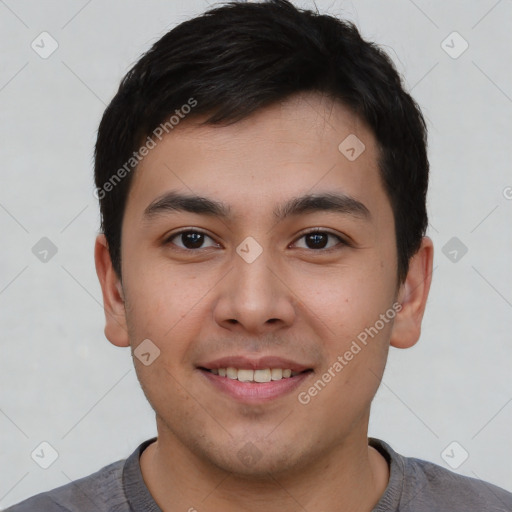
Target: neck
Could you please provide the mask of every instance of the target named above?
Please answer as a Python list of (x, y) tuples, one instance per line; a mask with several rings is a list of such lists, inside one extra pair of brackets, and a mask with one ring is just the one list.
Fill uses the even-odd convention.
[(249, 503), (251, 512), (295, 512), (299, 510), (325, 510), (345, 512), (371, 512), (384, 492), (389, 479), (389, 470), (387, 462), (377, 450), (368, 446), (367, 431), (351, 436), (325, 454), (316, 457), (314, 463), (283, 473), (268, 473), (254, 477), (227, 472), (197, 456), (189, 450), (171, 433), (159, 424), (157, 440), (146, 448), (140, 459), (142, 475), (151, 494), (163, 512), (222, 510), (226, 512), (246, 510)]

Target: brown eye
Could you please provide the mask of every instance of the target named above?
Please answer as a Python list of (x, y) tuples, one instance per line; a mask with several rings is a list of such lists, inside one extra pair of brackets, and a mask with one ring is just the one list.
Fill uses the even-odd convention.
[(307, 244), (308, 248), (315, 249), (320, 249), (325, 248), (328, 242), (329, 235), (325, 233), (311, 233), (306, 235), (305, 236), (306, 246)]
[(326, 231), (315, 230), (308, 233), (303, 234), (298, 240), (304, 240), (304, 243), (301, 248), (316, 250), (324, 249), (328, 250), (334, 248), (338, 245), (347, 245), (343, 239), (337, 235)]
[[(190, 250), (199, 249), (203, 248), (210, 247), (217, 245), (209, 236), (202, 232), (195, 230), (189, 230), (183, 231), (174, 234), (166, 241), (166, 245), (167, 244), (171, 243), (183, 249)], [(214, 243), (204, 246), (205, 242), (209, 240)]]

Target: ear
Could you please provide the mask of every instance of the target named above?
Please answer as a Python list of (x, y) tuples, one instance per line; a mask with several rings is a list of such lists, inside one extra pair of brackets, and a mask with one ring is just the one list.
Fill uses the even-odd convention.
[(125, 347), (129, 346), (129, 340), (126, 319), (126, 315), (122, 285), (114, 270), (111, 259), (106, 238), (104, 234), (99, 234), (96, 239), (94, 252), (96, 271), (102, 290), (103, 299), (106, 322), (104, 331), (107, 338), (112, 344), (121, 347)]
[(408, 348), (414, 345), (419, 339), (421, 332), (421, 325), (430, 288), (432, 276), (433, 258), (433, 245), (432, 240), (428, 237), (423, 237), (420, 248), (414, 256), (410, 259), (408, 273), (405, 281), (400, 287), (397, 298), (398, 302), (402, 305), (402, 309), (396, 314), (390, 341), (391, 346), (398, 348)]

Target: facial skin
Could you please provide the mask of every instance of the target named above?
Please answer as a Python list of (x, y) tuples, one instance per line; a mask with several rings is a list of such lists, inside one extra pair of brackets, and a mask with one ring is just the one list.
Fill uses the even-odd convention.
[[(195, 121), (185, 120), (147, 155), (136, 171), (125, 210), (122, 233), (122, 286), (114, 273), (103, 234), (96, 239), (95, 256), (106, 312), (105, 336), (115, 345), (134, 349), (147, 338), (160, 349), (160, 355), (147, 367), (134, 357), (138, 378), (157, 418), (158, 440), (147, 448), (141, 457), (142, 476), (161, 510), (230, 510), (272, 511), (321, 510), (370, 511), (384, 492), (389, 477), (387, 463), (366, 441), (370, 406), (383, 374), (389, 346), (408, 348), (417, 341), (431, 279), (433, 252), (431, 239), (425, 237), (417, 254), (412, 258), (406, 282), (398, 288), (396, 243), (392, 209), (380, 180), (375, 139), (366, 126), (344, 106), (313, 94), (301, 94), (230, 126), (198, 126)], [(198, 367), (221, 357), (236, 355), (255, 359), (269, 355), (290, 359), (312, 370), (295, 390), (266, 402), (238, 400), (216, 388)], [(378, 320), (397, 300), (403, 308), (306, 406), (298, 401), (299, 392), (307, 391), (349, 348), (356, 336)], [(277, 220), (273, 211), (290, 200), (306, 194), (321, 195), (326, 193), (347, 195), (365, 205), (368, 216), (326, 210), (308, 211)], [(228, 218), (183, 211), (165, 211), (144, 219), (145, 208), (169, 191), (209, 198), (229, 206)], [(355, 161), (349, 161), (337, 147), (350, 134), (355, 134), (367, 147)], [(245, 261), (235, 249), (248, 237), (255, 239), (263, 251), (252, 263)], [(206, 233), (203, 242), (181, 236), (169, 237), (185, 228)], [(326, 239), (303, 236), (314, 229), (332, 234)], [(251, 463), (240, 456), (248, 450), (254, 455)]]

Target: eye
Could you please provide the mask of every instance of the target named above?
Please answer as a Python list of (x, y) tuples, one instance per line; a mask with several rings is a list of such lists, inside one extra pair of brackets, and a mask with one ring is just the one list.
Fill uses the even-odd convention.
[(302, 235), (298, 240), (304, 239), (305, 246), (300, 247), (298, 248), (312, 249), (317, 250), (322, 249), (327, 250), (332, 249), (339, 245), (344, 246), (349, 244), (339, 236), (334, 234), (327, 231), (323, 231), (320, 229), (316, 229)]
[[(183, 230), (177, 233), (175, 233), (166, 240), (165, 244), (171, 243), (182, 249), (187, 250), (201, 249), (209, 247), (218, 246), (218, 244), (210, 237), (204, 233), (200, 231), (194, 230), (188, 229), (190, 230)], [(205, 246), (203, 245), (207, 239), (212, 242), (214, 242), (209, 245)], [(177, 239), (177, 242), (173, 241)]]
[[(319, 229), (316, 229), (303, 234), (294, 245), (300, 248), (326, 251), (336, 248), (336, 246), (344, 246), (349, 245), (344, 239), (339, 236), (327, 231)], [(191, 229), (187, 229), (173, 234), (164, 242), (165, 245), (172, 244), (181, 249), (190, 251), (212, 247), (217, 247), (220, 245), (205, 233), (201, 231)], [(300, 240), (304, 240), (303, 245), (298, 245)]]

